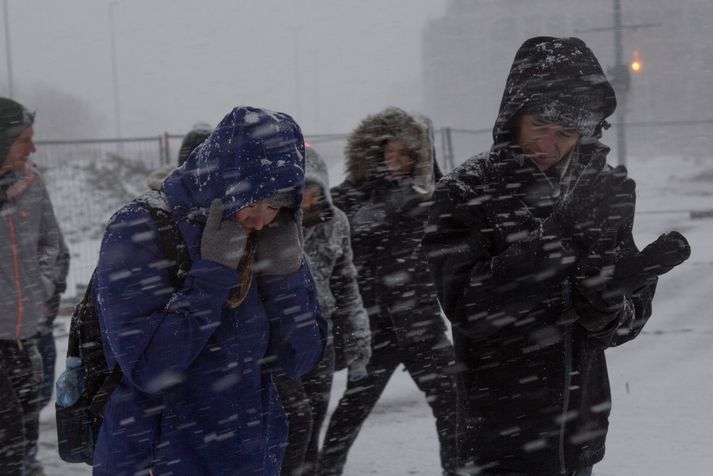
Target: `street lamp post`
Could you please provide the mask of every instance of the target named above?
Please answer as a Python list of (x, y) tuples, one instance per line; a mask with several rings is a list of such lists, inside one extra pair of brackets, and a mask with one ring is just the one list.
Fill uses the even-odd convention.
[(301, 103), (300, 94), (300, 81), (299, 58), (299, 32), (303, 29), (302, 25), (294, 28), (293, 32), (294, 34), (294, 54), (295, 58), (294, 60), (295, 72), (294, 70), (295, 78), (294, 77), (295, 84), (296, 110), (296, 117), (299, 122), (300, 115)]
[(111, 53), (112, 71), (113, 93), (115, 116), (115, 120), (116, 134), (117, 138), (122, 138), (120, 114), (120, 106), (118, 84), (118, 76), (116, 52), (115, 32), (114, 15), (114, 7), (119, 3), (115, 1), (110, 3), (109, 8), (110, 43)]
[(626, 143), (625, 116), (626, 102), (630, 79), (628, 68), (624, 65), (623, 58), (621, 8), (620, 0), (614, 0), (615, 66), (617, 76), (615, 76), (621, 99), (621, 103), (617, 109), (617, 152), (620, 165), (626, 165)]
[(7, 69), (8, 81), (8, 97), (13, 99), (13, 77), (12, 70), (11, 47), (11, 43), (9, 27), (8, 11), (8, 7), (7, 0), (3, 0), (3, 11), (5, 36), (6, 56)]

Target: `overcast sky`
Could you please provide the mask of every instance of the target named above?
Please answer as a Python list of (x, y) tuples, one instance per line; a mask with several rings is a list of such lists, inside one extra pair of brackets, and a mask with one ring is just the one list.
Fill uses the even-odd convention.
[[(422, 107), (420, 30), (428, 20), (443, 15), (446, 0), (116, 0), (7, 0), (10, 23), (12, 69), (15, 97), (20, 99), (41, 81), (86, 100), (102, 116), (101, 135), (115, 136), (109, 10), (114, 11), (121, 127), (123, 137), (152, 135), (167, 131), (181, 134), (197, 121), (215, 123), (236, 104), (261, 106), (292, 113), (307, 133), (349, 132), (362, 117), (392, 104), (416, 111)], [(41, 105), (28, 105), (41, 112)], [(4, 51), (2, 71), (6, 74)]]

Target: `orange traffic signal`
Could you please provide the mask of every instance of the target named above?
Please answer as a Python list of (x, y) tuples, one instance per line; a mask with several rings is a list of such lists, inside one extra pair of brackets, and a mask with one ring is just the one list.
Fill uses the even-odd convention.
[(632, 59), (630, 63), (630, 68), (632, 72), (637, 74), (642, 72), (643, 70), (643, 63), (641, 60), (639, 52), (635, 49), (632, 53)]

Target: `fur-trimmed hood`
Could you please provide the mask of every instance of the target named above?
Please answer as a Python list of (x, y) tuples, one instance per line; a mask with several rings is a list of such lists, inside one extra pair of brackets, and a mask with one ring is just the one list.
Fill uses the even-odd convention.
[(415, 185), (421, 193), (429, 197), (435, 188), (433, 146), (430, 135), (426, 127), (417, 119), (401, 109), (394, 107), (390, 107), (378, 113), (367, 116), (349, 136), (345, 150), (346, 162), (346, 174), (347, 180), (357, 185), (367, 181), (384, 178), (387, 174), (387, 168), (384, 158), (384, 152), (389, 139), (399, 139), (407, 146), (411, 153), (415, 163), (413, 175)]

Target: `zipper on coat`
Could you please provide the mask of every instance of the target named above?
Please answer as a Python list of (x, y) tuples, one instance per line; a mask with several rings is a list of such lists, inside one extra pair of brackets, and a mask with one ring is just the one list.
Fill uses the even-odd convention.
[(560, 426), (559, 443), (560, 473), (566, 475), (565, 445), (565, 434), (568, 417), (568, 410), (569, 406), (572, 368), (572, 356), (571, 327), (567, 326), (564, 332), (564, 376), (563, 403)]

